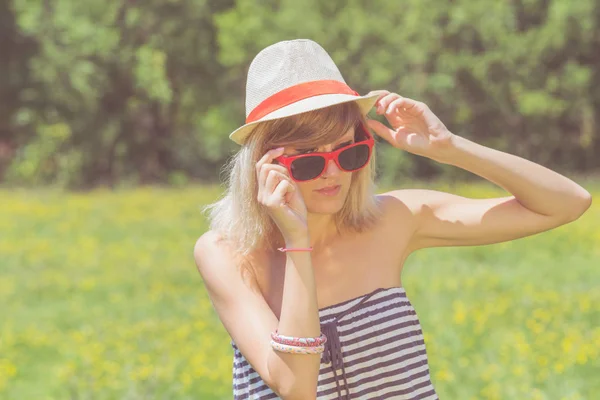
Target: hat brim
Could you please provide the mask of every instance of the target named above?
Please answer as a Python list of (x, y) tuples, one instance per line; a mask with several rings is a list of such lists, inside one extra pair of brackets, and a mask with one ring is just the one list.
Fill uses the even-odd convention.
[(357, 103), (363, 115), (367, 114), (373, 106), (380, 94), (375, 94), (362, 96), (358, 96), (342, 94), (326, 94), (312, 97), (302, 100), (281, 108), (271, 113), (256, 121), (241, 126), (230, 134), (229, 138), (238, 144), (242, 146), (245, 140), (256, 126), (262, 122), (278, 119), (328, 107), (333, 105), (351, 102)]

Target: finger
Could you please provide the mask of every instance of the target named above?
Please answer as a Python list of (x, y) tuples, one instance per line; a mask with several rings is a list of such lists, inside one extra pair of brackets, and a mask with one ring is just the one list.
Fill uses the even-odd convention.
[(378, 110), (379, 110), (379, 103), (381, 99), (391, 93), (387, 90), (372, 90), (374, 91), (370, 91), (367, 95), (368, 96), (376, 94), (378, 95), (376, 100), (373, 106), (374, 107)]
[(378, 121), (374, 120), (368, 120), (369, 123), (378, 136), (382, 137), (395, 147), (405, 150), (409, 149), (411, 145), (417, 144), (419, 147), (423, 146), (422, 139), (413, 137), (416, 135), (420, 136), (407, 127), (401, 126), (396, 129), (390, 129), (386, 126)]
[(371, 119), (366, 122), (369, 126), (376, 134), (392, 144), (395, 142), (395, 131), (389, 128), (380, 122), (376, 120)]
[(275, 188), (281, 180), (288, 180), (290, 179), (285, 175), (278, 171), (274, 170), (270, 170), (267, 177), (265, 185), (265, 190), (267, 194), (267, 195), (271, 195), (274, 191)]
[(278, 184), (274, 190), (271, 199), (269, 203), (273, 206), (284, 206), (287, 204), (286, 195), (288, 193), (292, 193), (296, 190), (290, 181), (286, 180), (281, 180)]
[(404, 103), (404, 98), (399, 96), (395, 98), (388, 98), (384, 99), (385, 103), (382, 104), (382, 110), (378, 109), (378, 113), (384, 115), (393, 127), (404, 124), (402, 117), (403, 113), (406, 116), (402, 107)]
[(384, 114), (390, 125), (395, 129), (405, 124), (405, 120), (402, 116), (407, 117), (407, 111), (401, 106), (405, 105), (405, 98), (400, 97), (392, 101), (387, 107)]
[[(258, 178), (259, 188), (265, 184), (267, 174), (270, 168), (286, 168), (281, 165), (276, 164), (272, 163), (274, 159), (280, 156), (283, 152), (283, 147), (277, 149), (273, 149), (267, 152), (256, 165)], [(265, 167), (267, 169), (265, 172)]]
[(380, 114), (384, 114), (390, 103), (401, 97), (401, 96), (395, 93), (389, 93), (378, 101), (377, 109), (377, 113)]
[(385, 114), (390, 114), (396, 111), (400, 112), (404, 111), (412, 115), (422, 115), (425, 110), (425, 104), (406, 97), (399, 96), (398, 98), (388, 104), (385, 110)]
[(408, 98), (401, 97), (389, 104), (386, 111), (386, 116), (393, 114), (396, 110), (401, 116), (403, 113), (417, 117), (422, 118), (429, 129), (434, 129), (441, 130), (446, 129), (445, 125), (438, 118), (429, 108), (425, 103)]
[(269, 170), (274, 170), (279, 172), (289, 177), (289, 173), (288, 169), (284, 166), (279, 164), (266, 164), (266, 168), (267, 166)]
[(272, 149), (266, 152), (263, 156), (256, 164), (256, 168), (257, 176), (260, 171), (263, 164), (270, 164), (273, 160), (275, 158), (283, 154), (284, 150), (284, 147), (279, 147), (281, 148)]
[[(273, 164), (263, 164), (260, 171), (259, 172), (259, 188), (262, 187), (264, 188), (266, 185), (267, 177), (269, 176), (269, 172), (273, 170), (278, 171), (284, 175), (288, 175), (288, 173), (287, 168), (281, 165)], [(268, 192), (266, 193), (270, 193), (272, 192)]]
[(378, 96), (376, 102), (377, 103), (381, 98), (390, 93), (389, 91), (385, 90), (373, 90), (366, 95), (368, 96), (372, 96), (370, 95), (378, 94)]

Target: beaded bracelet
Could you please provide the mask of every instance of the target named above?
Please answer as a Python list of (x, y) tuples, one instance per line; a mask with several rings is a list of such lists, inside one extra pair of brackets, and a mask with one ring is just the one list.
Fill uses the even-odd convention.
[(281, 352), (297, 354), (320, 354), (324, 352), (324, 345), (313, 347), (307, 347), (291, 346), (275, 342), (275, 341), (271, 340), (270, 342), (272, 347), (276, 350)]
[(271, 332), (271, 338), (275, 341), (281, 344), (289, 345), (294, 346), (306, 346), (310, 347), (322, 345), (327, 342), (327, 337), (323, 333), (318, 337), (309, 337), (305, 338), (289, 336), (280, 335), (276, 329), (274, 332)]

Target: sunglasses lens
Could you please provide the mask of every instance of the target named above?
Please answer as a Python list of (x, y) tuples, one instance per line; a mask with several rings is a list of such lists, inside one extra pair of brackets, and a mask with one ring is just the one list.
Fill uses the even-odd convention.
[(353, 171), (361, 168), (366, 165), (369, 159), (369, 146), (364, 144), (349, 148), (343, 151), (339, 155), (339, 163), (342, 168), (347, 171)]
[(314, 179), (322, 173), (325, 167), (325, 159), (320, 156), (312, 156), (308, 157), (304, 157), (294, 160), (291, 164), (291, 173), (293, 177), (297, 180), (302, 181)]

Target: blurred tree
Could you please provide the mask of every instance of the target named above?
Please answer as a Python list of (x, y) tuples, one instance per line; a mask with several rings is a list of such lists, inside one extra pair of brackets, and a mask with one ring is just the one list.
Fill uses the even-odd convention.
[[(204, 147), (206, 124), (204, 116), (215, 103), (224, 103), (222, 71), (216, 60), (217, 49), (212, 22), (212, 14), (231, 5), (224, 1), (195, 1), (187, 0), (134, 2), (130, 0), (106, 3), (90, 0), (82, 1), (38, 2), (27, 0), (13, 0), (13, 7), (21, 32), (36, 42), (40, 50), (29, 63), (32, 74), (29, 84), (35, 86), (30, 92), (40, 106), (18, 112), (32, 114), (33, 118), (17, 120), (17, 126), (35, 133), (35, 137), (20, 150), (9, 172), (14, 180), (36, 182), (42, 168), (53, 178), (63, 177), (65, 185), (90, 186), (100, 183), (114, 183), (120, 179), (142, 182), (166, 180), (169, 172), (184, 170), (205, 178), (213, 176), (218, 165), (213, 151), (222, 154), (219, 143)], [(43, 127), (65, 127), (62, 140), (53, 147), (41, 144), (49, 142), (43, 137), (50, 131)], [(31, 160), (34, 154), (44, 159)]]
[[(426, 102), (452, 131), (486, 145), (520, 155), (556, 169), (579, 171), (600, 168), (600, 141), (596, 122), (600, 112), (600, 0), (513, 0), (501, 3), (478, 0), (406, 0), (400, 3), (390, 0), (307, 1), (277, 0), (181, 0), (136, 2), (132, 0), (104, 3), (91, 0), (45, 2), (14, 0), (0, 4), (0, 30), (7, 45), (0, 66), (8, 74), (0, 74), (0, 173), (7, 181), (25, 183), (55, 182), (72, 187), (87, 187), (103, 183), (185, 182), (188, 176), (203, 179), (217, 179), (219, 168), (236, 148), (227, 135), (243, 122), (246, 71), (252, 58), (263, 48), (282, 39), (307, 38), (317, 41), (332, 55), (349, 84), (361, 93), (383, 88)], [(432, 176), (463, 177), (470, 174), (381, 145), (381, 173), (388, 183), (406, 176), (423, 178)]]
[(14, 16), (9, 7), (9, 2), (0, 2), (0, 180), (20, 144), (26, 143), (27, 138), (22, 136), (27, 134), (11, 124), (13, 118), (22, 120), (31, 117), (26, 113), (17, 112), (28, 103), (25, 90), (28, 84), (29, 76), (28, 62), (37, 50), (34, 41), (24, 36), (19, 32)]

